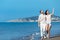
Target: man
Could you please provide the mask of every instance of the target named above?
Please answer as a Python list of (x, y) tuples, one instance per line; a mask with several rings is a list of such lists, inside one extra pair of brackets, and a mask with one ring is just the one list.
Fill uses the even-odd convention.
[(38, 22), (38, 26), (40, 27), (41, 39), (42, 40), (44, 39), (45, 33), (45, 24), (46, 26), (45, 21), (45, 16), (43, 10), (40, 11), (41, 14), (39, 15)]

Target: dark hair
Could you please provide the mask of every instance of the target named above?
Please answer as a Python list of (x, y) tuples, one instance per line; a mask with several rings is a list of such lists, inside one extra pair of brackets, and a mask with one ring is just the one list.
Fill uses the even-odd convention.
[(40, 14), (41, 12), (42, 11), (44, 10), (40, 10)]
[(46, 10), (45, 13), (45, 15), (47, 15), (47, 11), (49, 10)]
[(40, 14), (41, 12), (43, 10), (40, 10)]

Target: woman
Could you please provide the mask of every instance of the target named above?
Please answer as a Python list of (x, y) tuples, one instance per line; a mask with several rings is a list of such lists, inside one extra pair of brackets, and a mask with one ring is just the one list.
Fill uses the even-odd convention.
[(46, 35), (48, 39), (50, 37), (50, 33), (51, 25), (51, 17), (54, 13), (54, 9), (53, 8), (51, 15), (47, 9), (45, 12), (46, 17), (45, 18), (46, 22), (47, 26), (46, 24), (46, 29), (47, 35)]

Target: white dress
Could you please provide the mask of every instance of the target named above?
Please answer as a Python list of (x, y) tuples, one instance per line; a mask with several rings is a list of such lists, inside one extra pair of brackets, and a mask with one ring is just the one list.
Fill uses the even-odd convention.
[(51, 27), (51, 14), (47, 15), (46, 16), (46, 23), (50, 25)]

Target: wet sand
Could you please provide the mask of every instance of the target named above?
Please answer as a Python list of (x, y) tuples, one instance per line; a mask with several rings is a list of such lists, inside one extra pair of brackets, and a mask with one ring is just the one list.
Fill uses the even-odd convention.
[(49, 39), (44, 39), (47, 40), (60, 40), (60, 36), (55, 36), (57, 37), (52, 37)]

